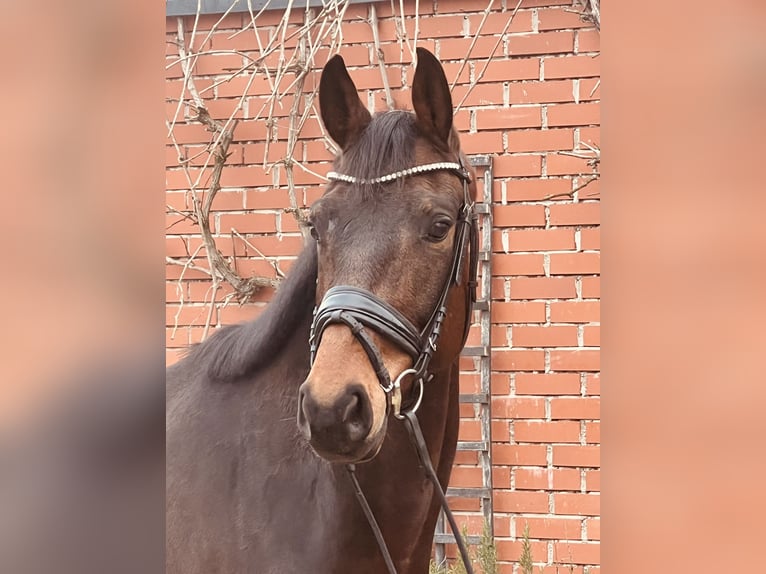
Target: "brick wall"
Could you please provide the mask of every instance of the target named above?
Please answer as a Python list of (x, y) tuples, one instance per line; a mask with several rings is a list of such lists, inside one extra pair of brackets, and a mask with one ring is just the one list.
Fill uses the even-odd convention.
[[(599, 33), (576, 14), (578, 2), (524, 0), (505, 34), (500, 37), (517, 2), (507, 1), (491, 9), (453, 92), (455, 104), (463, 98), (472, 80), (482, 75), (454, 118), (467, 154), (491, 154), (494, 162), (492, 292), (492, 386), (495, 535), (502, 572), (517, 572), (523, 526), (529, 525), (534, 562), (546, 572), (599, 572), (599, 344), (599, 181), (580, 186), (590, 179), (589, 146), (599, 146)], [(236, 256), (238, 273), (276, 277), (277, 270), (287, 272), (303, 241), (296, 221), (290, 212), (284, 168), (263, 168), (284, 153), (289, 98), (284, 98), (272, 133), (277, 139), (265, 150), (265, 121), (252, 119), (270, 91), (267, 81), (258, 78), (248, 86), (248, 75), (230, 76), (258, 50), (252, 29), (232, 37), (249, 22), (249, 14), (230, 14), (218, 24), (219, 16), (200, 17), (195, 48), (205, 52), (196, 62), (195, 81), (213, 117), (227, 120), (248, 88), (210, 221), (223, 256)], [(195, 267), (208, 267), (197, 228), (187, 217), (192, 201), (187, 177), (199, 175), (212, 134), (188, 119), (193, 113), (177, 103), (183, 82), (175, 45), (176, 18), (168, 18), (167, 89), (169, 122), (180, 108), (173, 136), (191, 168), (181, 169), (177, 150), (169, 140), (167, 151), (167, 256), (180, 260), (196, 252), (194, 266), (167, 265), (167, 362), (176, 361), (181, 349), (201, 339), (208, 317), (213, 328), (256, 317), (274, 292), (265, 288), (244, 306), (224, 299), (233, 291), (223, 284), (210, 315), (210, 277)], [(434, 51), (443, 63), (449, 81), (453, 81), (480, 25), (486, 4), (449, 0), (420, 3), (419, 44)], [(364, 100), (383, 110), (385, 103), (366, 3), (350, 6), (344, 16), (342, 53)], [(310, 171), (295, 170), (298, 203), (305, 207), (322, 193), (321, 181), (332, 155), (322, 141), (320, 125), (312, 113), (299, 136), (295, 157)], [(408, 105), (412, 69), (409, 49), (400, 50), (390, 3), (376, 3), (382, 49), (388, 66), (388, 79), (398, 104)], [(257, 19), (259, 36), (267, 40), (282, 13), (267, 12)], [(415, 2), (405, 2), (406, 33), (413, 35)], [(468, 485), (477, 477), (457, 472), (455, 481)], [(327, 49), (316, 54), (317, 72), (327, 59)], [(290, 17), (296, 29), (304, 19), (298, 11)], [(318, 80), (318, 72), (306, 81), (310, 90)], [(184, 18), (186, 31), (192, 30), (194, 18)], [(485, 70), (485, 63), (497, 43), (497, 49)]]

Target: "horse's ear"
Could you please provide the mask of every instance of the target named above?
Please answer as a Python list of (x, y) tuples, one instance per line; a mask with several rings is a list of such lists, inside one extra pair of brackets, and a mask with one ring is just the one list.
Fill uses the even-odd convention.
[(319, 89), (320, 112), (324, 125), (332, 139), (343, 149), (361, 133), (371, 120), (371, 115), (360, 99), (357, 90), (346, 69), (344, 61), (340, 55), (335, 55), (327, 63), (322, 72)]
[(453, 118), (452, 101), (447, 80), (442, 67), (440, 63), (432, 53), (423, 48), (417, 48), (417, 65), (413, 81), (412, 100), (418, 124), (422, 131), (438, 144), (448, 147)]

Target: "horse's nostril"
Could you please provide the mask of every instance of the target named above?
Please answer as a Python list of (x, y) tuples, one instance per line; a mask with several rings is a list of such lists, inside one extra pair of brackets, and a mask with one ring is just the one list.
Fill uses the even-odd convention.
[(360, 389), (353, 389), (348, 394), (348, 401), (343, 412), (342, 421), (346, 426), (348, 434), (350, 440), (355, 441), (362, 440), (366, 437), (370, 430), (372, 421), (372, 411), (369, 399), (364, 391)]
[(302, 384), (299, 390), (299, 401), (297, 418), (298, 426), (305, 439), (310, 440), (311, 436), (311, 430), (307, 414), (305, 410), (306, 406), (305, 401), (305, 394), (304, 387)]

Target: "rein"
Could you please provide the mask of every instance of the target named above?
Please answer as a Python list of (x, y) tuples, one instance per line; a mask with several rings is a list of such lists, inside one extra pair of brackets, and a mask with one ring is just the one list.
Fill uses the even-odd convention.
[[(335, 323), (346, 324), (365, 351), (387, 398), (386, 415), (393, 410), (394, 417), (404, 422), (427, 479), (433, 484), (456, 540), (467, 574), (474, 574), (466, 547), (433, 466), (416, 414), (423, 398), (424, 384), (432, 377), (427, 369), (436, 350), (443, 322), (447, 313), (447, 299), (450, 287), (461, 284), (468, 249), (469, 277), (466, 292), (466, 321), (462, 340), (465, 345), (470, 325), (470, 313), (475, 300), (476, 276), (478, 261), (478, 234), (474, 205), (469, 193), (470, 176), (459, 157), (457, 162), (441, 162), (423, 165), (368, 180), (333, 172), (327, 174), (328, 179), (354, 184), (379, 184), (414, 175), (437, 171), (450, 171), (459, 177), (463, 184), (464, 198), (457, 218), (453, 255), (449, 273), (433, 311), (423, 330), (419, 330), (396, 309), (370, 292), (353, 286), (334, 286), (328, 290), (319, 306), (315, 308), (309, 339), (312, 365), (324, 330), (329, 325)], [(413, 361), (413, 367), (402, 372), (392, 381), (379, 350), (365, 328), (371, 329), (393, 342), (410, 355)], [(357, 499), (374, 534), (390, 574), (398, 574), (380, 529), (355, 474), (355, 464), (348, 464), (347, 469)], [(411, 374), (419, 388), (418, 399), (406, 409), (402, 409), (401, 380)]]

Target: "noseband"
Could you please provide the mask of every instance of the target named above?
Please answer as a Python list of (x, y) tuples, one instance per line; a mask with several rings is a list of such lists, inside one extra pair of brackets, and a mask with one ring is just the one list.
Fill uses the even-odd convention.
[[(468, 242), (469, 264), (466, 304), (466, 320), (463, 338), (464, 344), (470, 325), (468, 316), (475, 301), (476, 275), (478, 260), (478, 235), (474, 205), (469, 193), (470, 176), (461, 161), (435, 163), (418, 166), (369, 180), (365, 180), (334, 172), (328, 172), (327, 179), (355, 184), (378, 184), (428, 172), (448, 171), (460, 178), (463, 184), (463, 201), (458, 213), (452, 259), (450, 270), (430, 317), (423, 329), (419, 331), (400, 311), (367, 290), (347, 285), (334, 286), (328, 290), (320, 304), (315, 308), (310, 337), (311, 363), (313, 363), (323, 332), (328, 325), (338, 323), (347, 325), (364, 349), (374, 369), (379, 382), (387, 397), (387, 409), (393, 408), (394, 415), (401, 419), (401, 380), (410, 374), (419, 386), (419, 399), (410, 409), (414, 412), (419, 406), (423, 391), (423, 383), (430, 378), (428, 367), (437, 346), (443, 321), (446, 316), (449, 289), (454, 285), (461, 285), (466, 259), (466, 242)], [(404, 371), (393, 381), (383, 361), (380, 351), (366, 329), (371, 329), (395, 344), (412, 358), (413, 367)]]

